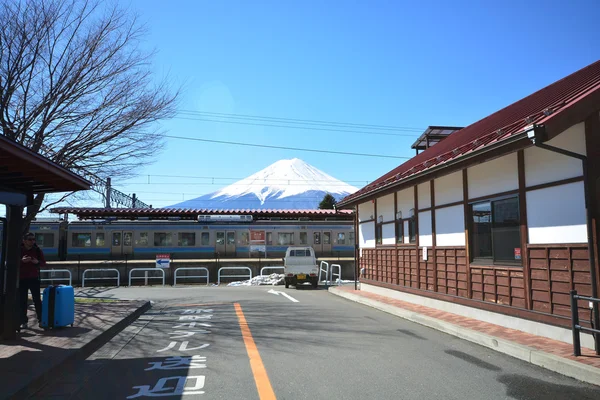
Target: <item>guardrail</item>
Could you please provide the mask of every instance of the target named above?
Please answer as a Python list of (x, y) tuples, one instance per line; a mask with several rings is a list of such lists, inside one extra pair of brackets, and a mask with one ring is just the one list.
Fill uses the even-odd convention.
[(268, 266), (261, 268), (260, 273), (261, 276), (264, 275), (263, 272), (264, 270), (269, 269), (283, 269), (283, 271), (285, 267), (283, 266)]
[[(40, 274), (43, 273), (51, 273), (52, 277), (50, 278), (40, 279), (40, 281), (57, 281), (68, 280), (68, 285), (72, 287), (72, 274), (70, 270), (66, 269), (52, 269), (48, 270), (40, 270)], [(56, 273), (57, 272), (67, 272), (68, 274), (68, 278), (66, 277), (54, 277), (54, 273)]]
[(180, 271), (185, 271), (196, 270), (205, 271), (207, 275), (187, 275), (181, 276), (178, 278), (182, 279), (201, 278), (206, 278), (207, 282), (206, 283), (208, 286), (209, 282), (209, 272), (207, 268), (203, 267), (180, 267), (182, 268), (177, 268), (174, 272), (174, 279), (173, 286), (176, 286), (177, 282), (177, 277), (178, 279), (177, 272)]
[[(160, 279), (162, 278), (162, 286), (165, 286), (165, 273), (164, 269), (155, 267), (153, 268), (134, 268), (129, 271), (128, 287), (132, 285), (131, 284), (132, 279), (145, 279), (147, 284), (147, 279)], [(147, 276), (147, 274), (144, 275), (146, 276), (140, 277), (132, 277), (132, 273), (135, 271), (160, 271), (162, 275), (162, 277), (153, 276)]]
[(221, 267), (218, 271), (218, 279), (217, 284), (220, 285), (221, 277), (221, 271), (224, 270), (246, 270), (248, 271), (248, 275), (226, 275), (227, 277), (238, 278), (245, 278), (252, 279), (252, 272), (250, 268), (248, 267)]
[(584, 300), (595, 303), (600, 303), (600, 299), (591, 297), (578, 295), (576, 290), (570, 290), (570, 298), (572, 318), (573, 349), (573, 356), (581, 356), (580, 331), (591, 332), (594, 337), (596, 345), (596, 354), (600, 356), (600, 348), (598, 345), (598, 336), (600, 333), (599, 327), (589, 328), (579, 325), (579, 316), (577, 300)]
[[(331, 264), (331, 269), (330, 273), (332, 282), (333, 283), (337, 281), (338, 286), (339, 285), (341, 285), (341, 265), (339, 264)], [(336, 267), (337, 267), (338, 272), (336, 273), (334, 272)], [(337, 276), (337, 280), (333, 278), (336, 276)]]
[[(319, 277), (318, 281), (320, 282), (322, 281), (321, 276), (322, 272), (325, 272), (325, 281), (328, 286), (329, 282), (329, 272), (330, 268), (329, 263), (325, 261), (321, 261), (320, 265), (319, 266)], [(327, 265), (325, 269), (322, 268), (323, 264)]]
[(118, 270), (116, 269), (87, 269), (83, 272), (82, 277), (82, 288), (86, 287), (85, 286), (85, 282), (86, 278), (85, 277), (88, 272), (116, 272), (118, 276), (114, 277), (100, 277), (88, 278), (88, 280), (101, 280), (116, 279), (117, 283), (116, 287), (119, 287), (120, 283), (120, 274)]

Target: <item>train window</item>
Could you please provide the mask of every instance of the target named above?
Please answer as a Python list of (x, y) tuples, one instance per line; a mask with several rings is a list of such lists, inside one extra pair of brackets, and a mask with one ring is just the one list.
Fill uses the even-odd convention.
[(278, 241), (279, 245), (294, 245), (294, 233), (278, 233)]
[(248, 245), (249, 241), (249, 232), (241, 232), (240, 243), (240, 245)]
[(341, 232), (339, 233), (338, 234), (337, 243), (340, 244), (345, 244), (345, 233)]
[(52, 247), (54, 244), (54, 234), (50, 233), (36, 233), (35, 236), (36, 244), (40, 247)]
[(300, 232), (299, 235), (300, 244), (303, 245), (307, 245), (307, 232)]
[(72, 233), (72, 247), (91, 247), (91, 233)]
[(354, 244), (355, 241), (354, 232), (349, 232), (348, 237), (349, 244)]
[(171, 246), (172, 244), (172, 237), (171, 239), (172, 234), (169, 232), (170, 233), (159, 232), (155, 232), (154, 235), (154, 246)]
[(210, 245), (209, 244), (209, 232), (202, 232), (201, 235), (201, 245), (206, 246)]
[(228, 232), (227, 233), (227, 245), (235, 245), (235, 232), (230, 232), (232, 231)]
[(137, 239), (135, 243), (137, 247), (138, 246), (148, 246), (149, 241), (148, 238), (148, 232), (140, 232), (139, 235), (139, 239)]
[(267, 232), (266, 235), (266, 244), (268, 245), (272, 245), (272, 232)]
[(121, 246), (121, 232), (113, 232), (112, 239), (112, 246)]
[(219, 245), (224, 245), (225, 243), (225, 233), (223, 232), (217, 232), (216, 235), (216, 244)]
[(192, 233), (186, 232), (181, 232), (183, 233), (178, 233), (178, 245), (181, 246), (195, 246), (195, 233), (191, 232)]
[(124, 232), (123, 235), (123, 245), (128, 247), (132, 246), (132, 236), (133, 236), (131, 232)]
[(320, 245), (321, 243), (321, 233), (319, 232), (314, 232), (314, 244), (316, 245)]
[(105, 237), (104, 233), (96, 233), (96, 247), (104, 247), (105, 245)]
[(324, 245), (328, 245), (331, 244), (331, 232), (323, 232), (323, 243)]

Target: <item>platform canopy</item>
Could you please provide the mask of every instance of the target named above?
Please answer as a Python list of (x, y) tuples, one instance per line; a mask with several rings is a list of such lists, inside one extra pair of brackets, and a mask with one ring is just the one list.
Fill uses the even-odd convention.
[(91, 188), (92, 183), (67, 169), (34, 152), (27, 148), (0, 135), (0, 204), (5, 204), (7, 219), (1, 218), (2, 228), (0, 259), (0, 328), (4, 339), (16, 339), (16, 330), (19, 324), (15, 311), (17, 307), (17, 293), (19, 274), (20, 247), (23, 224), (23, 208), (33, 204), (33, 196), (42, 193), (65, 192), (87, 190)]
[(57, 164), (19, 144), (0, 135), (0, 203), (4, 204), (25, 206), (31, 203), (31, 198), (21, 201), (26, 197), (41, 193), (63, 192), (85, 190), (90, 189), (91, 183), (73, 172)]

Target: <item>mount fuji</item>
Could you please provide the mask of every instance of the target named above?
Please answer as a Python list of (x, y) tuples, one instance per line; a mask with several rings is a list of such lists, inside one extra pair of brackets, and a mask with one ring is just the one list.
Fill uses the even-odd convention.
[(262, 170), (218, 191), (166, 207), (167, 208), (222, 209), (317, 209), (324, 196), (329, 192), (337, 201), (359, 189), (340, 181), (297, 158), (284, 160), (280, 160)]

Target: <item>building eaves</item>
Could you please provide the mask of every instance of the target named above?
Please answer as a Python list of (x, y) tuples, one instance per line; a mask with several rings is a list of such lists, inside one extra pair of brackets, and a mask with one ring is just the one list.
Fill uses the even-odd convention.
[(574, 105), (587, 97), (600, 93), (600, 60), (590, 65), (472, 124), (454, 133), (447, 138), (412, 158), (376, 180), (338, 202), (338, 207), (346, 207), (354, 204), (385, 187), (400, 184), (417, 175), (424, 175), (435, 167), (437, 168), (471, 155), (489, 146), (512, 142), (507, 140), (523, 132), (526, 127), (535, 123), (539, 124), (550, 122), (553, 115), (569, 112)]

